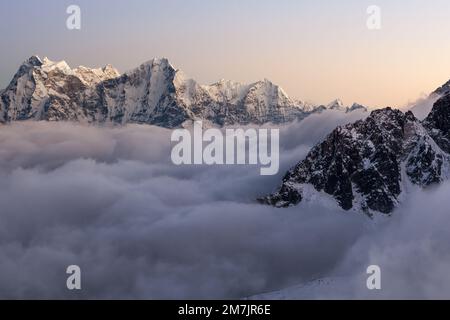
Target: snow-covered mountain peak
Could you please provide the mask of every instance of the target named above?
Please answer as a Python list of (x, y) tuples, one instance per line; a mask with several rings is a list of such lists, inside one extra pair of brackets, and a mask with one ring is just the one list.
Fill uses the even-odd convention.
[(229, 80), (222, 79), (214, 84), (208, 85), (202, 85), (202, 88), (210, 95), (213, 100), (222, 102), (235, 104), (242, 100), (248, 92), (250, 85), (248, 85), (233, 81)]
[(356, 111), (359, 111), (368, 112), (368, 108), (360, 104), (356, 103), (354, 103), (350, 106), (345, 106), (343, 102), (339, 99), (335, 99), (326, 105), (322, 105), (316, 108), (322, 110), (320, 111), (329, 110), (342, 111), (348, 113)]
[(120, 72), (110, 64), (108, 64), (102, 68), (103, 73), (111, 76), (111, 78), (120, 76)]
[(258, 97), (260, 103), (268, 104), (272, 103), (276, 103), (280, 105), (289, 105), (294, 103), (285, 92), (282, 88), (276, 85), (266, 78), (265, 80), (256, 82), (250, 86), (249, 91), (248, 98), (250, 99), (254, 97)]
[(93, 69), (82, 66), (80, 66), (73, 70), (73, 74), (82, 80), (84, 84), (88, 86), (92, 86), (101, 82), (111, 79), (119, 77), (120, 73), (114, 68), (110, 65), (107, 65), (106, 67)]
[(44, 63), (43, 62), (37, 55), (33, 55), (25, 61), (24, 61), (22, 65), (36, 66), (40, 66)]
[(435, 90), (432, 94), (437, 94), (442, 96), (447, 94), (450, 93), (450, 80), (448, 81), (440, 87)]
[(353, 103), (352, 106), (348, 107), (347, 108), (347, 112), (352, 112), (357, 110), (361, 110), (366, 112), (369, 110), (366, 107), (358, 103)]
[(58, 61), (56, 62), (51, 60), (46, 57), (43, 58), (41, 67), (43, 71), (48, 73), (52, 71), (57, 70), (67, 74), (73, 74), (73, 72), (69, 65), (68, 65), (66, 61), (62, 60), (63, 61)]
[(171, 64), (167, 58), (154, 58), (152, 59), (147, 61), (141, 64), (140, 68), (149, 68), (152, 70), (160, 70), (169, 69), (175, 72), (176, 68)]
[(345, 108), (343, 103), (340, 99), (336, 99), (327, 104), (326, 108), (332, 110), (343, 110)]
[(431, 111), (435, 103), (441, 98), (449, 94), (450, 94), (450, 80), (441, 86), (428, 95), (425, 95), (413, 103), (408, 106), (408, 109), (412, 111), (418, 119), (423, 120), (426, 118)]

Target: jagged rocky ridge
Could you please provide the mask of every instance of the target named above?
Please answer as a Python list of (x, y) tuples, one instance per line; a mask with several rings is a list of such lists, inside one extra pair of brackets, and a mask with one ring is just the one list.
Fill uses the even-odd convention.
[[(208, 86), (200, 85), (195, 81), (186, 77), (180, 70), (176, 70), (166, 59), (154, 59), (125, 74), (121, 75), (110, 65), (100, 69), (91, 69), (83, 67), (72, 69), (64, 61), (56, 62), (34, 56), (23, 63), (7, 88), (0, 93), (0, 123), (30, 119), (56, 121), (73, 121), (91, 123), (112, 123), (116, 124), (137, 123), (151, 124), (171, 128), (182, 126), (186, 121), (205, 120), (217, 125), (282, 123), (304, 118), (312, 113), (322, 111), (326, 107), (313, 105), (289, 98), (281, 88), (267, 80), (247, 85), (224, 80)], [(350, 108), (339, 106), (345, 112), (353, 111), (359, 105), (355, 104)]]
[(336, 128), (323, 142), (315, 146), (306, 157), (285, 175), (281, 186), (277, 192), (261, 199), (260, 202), (279, 207), (286, 207), (296, 205), (311, 196), (311, 191), (331, 195), (344, 210), (356, 209), (371, 214), (375, 212), (390, 214), (399, 202), (402, 194), (408, 186), (426, 187), (440, 182), (449, 177), (450, 154), (450, 93), (447, 93), (435, 103), (431, 112), (424, 121), (419, 121), (411, 111), (405, 112), (389, 108), (373, 111), (367, 119)]

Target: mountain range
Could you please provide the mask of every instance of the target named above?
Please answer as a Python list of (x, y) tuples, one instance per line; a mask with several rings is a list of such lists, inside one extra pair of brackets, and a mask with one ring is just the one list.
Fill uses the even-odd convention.
[[(312, 114), (328, 110), (337, 110), (348, 113), (357, 110), (368, 111), (365, 107), (356, 103), (347, 108), (339, 99), (327, 105), (315, 105), (290, 98), (280, 87), (267, 80), (246, 84), (223, 80), (211, 85), (201, 85), (172, 66), (167, 59), (153, 59), (122, 75), (110, 65), (96, 69), (81, 67), (73, 69), (64, 61), (57, 62), (33, 56), (22, 64), (7, 88), (0, 92), (0, 123), (28, 120), (67, 121), (98, 124), (109, 123), (120, 125), (131, 123), (151, 124), (169, 128), (180, 127), (193, 120), (203, 120), (217, 126), (273, 123), (278, 124), (303, 119)], [(403, 196), (410, 188), (424, 188), (447, 179), (450, 173), (450, 81), (437, 89), (421, 103), (406, 112), (390, 108), (379, 109), (371, 112), (367, 118), (353, 123), (338, 127), (311, 150), (307, 156), (286, 173), (280, 187), (272, 194), (258, 200), (262, 203), (279, 207), (294, 206), (305, 200), (328, 197), (345, 210), (361, 210), (369, 214), (376, 212), (390, 214), (400, 202)], [(415, 114), (425, 114), (418, 118)]]
[(65, 61), (55, 62), (46, 58), (42, 60), (34, 55), (22, 64), (7, 88), (0, 92), (0, 123), (24, 120), (71, 121), (86, 123), (105, 123), (122, 124), (133, 123), (150, 124), (170, 128), (180, 127), (188, 121), (203, 120), (219, 126), (238, 124), (247, 124), (282, 123), (303, 119), (309, 115), (328, 109), (336, 109), (347, 112), (366, 108), (356, 103), (346, 108), (339, 99), (326, 106), (312, 104), (289, 98), (282, 88), (267, 80), (246, 84), (223, 80), (211, 85), (201, 85), (172, 66), (167, 59), (153, 59), (122, 75), (110, 65), (96, 69), (81, 67), (71, 69)]

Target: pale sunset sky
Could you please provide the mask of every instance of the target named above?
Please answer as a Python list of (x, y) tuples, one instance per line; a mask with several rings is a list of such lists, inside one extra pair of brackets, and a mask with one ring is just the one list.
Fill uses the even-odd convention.
[[(213, 83), (223, 78), (243, 82), (252, 82), (266, 78), (279, 85), (292, 97), (317, 103), (326, 103), (340, 97), (346, 105), (356, 102), (372, 107), (394, 106), (400, 107), (431, 91), (450, 79), (450, 0), (341, 0), (121, 0), (17, 0), (0, 2), (0, 27), (2, 38), (0, 69), (0, 88), (5, 88), (22, 61), (35, 54), (55, 60), (66, 60), (72, 68), (79, 65), (98, 67), (110, 63), (123, 73), (154, 57), (167, 57), (173, 65), (203, 84)], [(66, 25), (66, 9), (71, 3), (81, 7), (81, 30), (67, 30)], [(381, 30), (369, 30), (365, 24), (369, 16), (366, 11), (371, 4), (381, 7)]]

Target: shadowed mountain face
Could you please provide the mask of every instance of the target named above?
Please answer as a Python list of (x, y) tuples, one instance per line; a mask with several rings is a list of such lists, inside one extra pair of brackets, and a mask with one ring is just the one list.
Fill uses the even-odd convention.
[(441, 149), (450, 154), (450, 92), (437, 101), (434, 105), (432, 110), (423, 123), (425, 127), (433, 139), (434, 139)]
[(392, 212), (398, 203), (400, 195), (410, 186), (426, 187), (448, 178), (450, 161), (450, 93), (438, 100), (427, 118), (422, 122), (415, 118), (412, 112), (405, 113), (389, 108), (373, 111), (367, 119), (336, 128), (324, 141), (313, 148), (304, 160), (300, 162), (286, 174), (278, 191), (271, 195), (261, 199), (261, 202), (280, 207), (286, 207), (295, 205), (311, 197), (311, 189), (332, 196), (343, 209), (348, 210), (353, 208), (362, 210), (369, 214), (374, 211), (388, 214)]
[[(22, 65), (7, 88), (0, 93), (0, 122), (27, 120), (72, 121), (88, 123), (112, 123), (117, 124), (136, 123), (151, 124), (169, 128), (182, 126), (185, 121), (204, 120), (216, 125), (283, 123), (295, 120), (300, 120), (315, 112), (320, 112), (328, 107), (313, 105), (289, 98), (281, 88), (267, 80), (261, 81), (251, 84), (242, 84), (225, 80), (206, 86), (186, 77), (181, 71), (177, 70), (165, 59), (154, 59), (121, 76), (110, 64), (104, 68), (92, 69), (81, 67), (72, 70), (65, 61), (55, 62), (33, 56)], [(345, 113), (365, 107), (355, 104), (350, 108), (330, 103), (330, 108), (341, 108)]]

